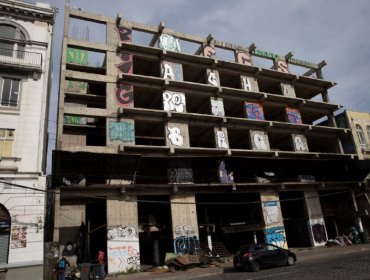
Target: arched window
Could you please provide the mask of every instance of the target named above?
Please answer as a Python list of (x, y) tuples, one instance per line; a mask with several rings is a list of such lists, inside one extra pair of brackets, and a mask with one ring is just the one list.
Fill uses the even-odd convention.
[(0, 23), (0, 55), (15, 57), (20, 58), (24, 58), (24, 52), (26, 39), (26, 35), (24, 33), (20, 28), (10, 24)]
[(360, 144), (363, 145), (365, 144), (365, 137), (362, 129), (360, 125), (356, 124), (356, 130)]
[(9, 242), (11, 223), (11, 219), (9, 213), (5, 207), (1, 204), (0, 205), (0, 264), (6, 264), (8, 261), (8, 256)]

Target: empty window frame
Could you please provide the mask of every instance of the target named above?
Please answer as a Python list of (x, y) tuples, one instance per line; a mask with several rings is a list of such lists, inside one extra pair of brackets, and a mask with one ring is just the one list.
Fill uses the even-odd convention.
[(14, 138), (15, 130), (11, 129), (0, 129), (0, 157), (11, 157), (12, 155), (12, 151)]
[(19, 97), (20, 83), (20, 79), (4, 78), (2, 79), (1, 88), (1, 94), (0, 98), (1, 102), (0, 105), (3, 107), (18, 107)]

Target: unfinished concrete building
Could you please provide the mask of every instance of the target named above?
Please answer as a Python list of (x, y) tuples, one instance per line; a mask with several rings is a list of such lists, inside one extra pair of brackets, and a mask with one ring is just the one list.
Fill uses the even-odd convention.
[[(325, 80), (321, 72), (326, 62), (316, 64), (294, 58), (291, 53), (283, 56), (257, 49), (254, 44), (247, 47), (217, 40), (210, 35), (206, 37), (194, 36), (165, 28), (163, 23), (152, 26), (72, 9), (66, 5), (58, 118), (57, 148), (53, 156), (53, 184), (57, 191), (55, 210), (54, 241), (59, 242), (61, 251), (66, 250), (83, 262), (96, 257), (98, 250), (107, 252), (109, 273), (135, 269), (141, 264), (162, 264), (167, 252), (197, 256), (202, 252), (234, 252), (241, 244), (266, 241), (284, 247), (323, 246), (327, 239), (348, 231), (350, 226), (360, 221), (356, 211), (355, 193), (363, 187), (366, 170), (358, 169), (356, 164), (357, 154), (344, 152), (343, 145), (351, 139), (349, 129), (336, 127), (333, 113), (342, 107), (329, 102), (328, 90), (336, 84)], [(86, 37), (87, 32), (71, 28), (73, 20), (80, 26), (92, 24), (105, 31), (103, 42), (94, 42)], [(328, 125), (315, 125), (316, 121), (324, 117), (328, 118)], [(235, 56), (233, 61), (218, 53)], [(100, 57), (100, 63), (93, 62), (95, 57)], [(261, 68), (258, 63), (271, 65)], [(311, 100), (318, 95), (322, 100)]]

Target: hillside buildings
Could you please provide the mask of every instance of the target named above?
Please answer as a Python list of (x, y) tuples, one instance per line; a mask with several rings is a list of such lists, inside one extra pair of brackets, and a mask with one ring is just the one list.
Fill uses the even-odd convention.
[(44, 228), (46, 179), (45, 172), (45, 165), (47, 141), (48, 105), (50, 90), (51, 60), (52, 39), (54, 20), (54, 11), (49, 5), (41, 4), (31, 4), (19, 1), (2, 0), (0, 4), (0, 279), (24, 279), (24, 275), (28, 275), (26, 279), (41, 279), (43, 274)]

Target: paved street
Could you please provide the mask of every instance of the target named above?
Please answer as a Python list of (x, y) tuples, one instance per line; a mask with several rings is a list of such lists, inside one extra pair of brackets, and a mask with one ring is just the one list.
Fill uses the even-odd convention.
[(370, 249), (357, 252), (345, 252), (339, 255), (325, 257), (325, 255), (315, 259), (309, 258), (304, 259), (298, 262), (292, 267), (280, 267), (262, 270), (256, 273), (248, 272), (243, 273), (237, 272), (232, 268), (225, 268), (223, 274), (196, 278), (199, 279), (207, 279), (218, 280), (231, 279), (235, 280), (242, 279), (256, 279), (261, 280), (266, 279), (270, 280), (279, 279), (313, 279), (318, 280), (323, 279), (352, 279), (350, 280), (370, 279)]
[(106, 280), (179, 280), (189, 279), (204, 280), (236, 280), (240, 279), (267, 280), (280, 280), (291, 279), (316, 280), (333, 279), (370, 280), (370, 244), (363, 244), (353, 246), (323, 247), (311, 249), (295, 250), (299, 261), (293, 267), (278, 267), (262, 270), (256, 273), (248, 272), (236, 272), (232, 266), (232, 262), (218, 264), (218, 266), (206, 268), (197, 268), (184, 271), (162, 273), (148, 272), (143, 272), (125, 275), (113, 276), (107, 277)]

